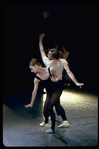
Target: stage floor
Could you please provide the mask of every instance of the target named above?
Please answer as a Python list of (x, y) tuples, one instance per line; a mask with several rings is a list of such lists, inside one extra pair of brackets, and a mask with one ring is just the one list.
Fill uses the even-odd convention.
[(30, 147), (34, 146), (41, 147), (46, 147), (71, 146), (96, 146), (98, 143), (98, 95), (87, 93), (80, 91), (68, 89), (64, 89), (64, 90), (61, 96), (61, 104), (65, 110), (68, 121), (70, 123), (70, 127), (68, 128), (58, 128), (57, 126), (62, 122), (56, 121), (56, 127), (55, 133), (51, 134), (46, 134), (46, 130), (50, 127), (50, 123), (46, 125), (47, 126), (42, 128), (38, 126), (43, 120), (43, 114), (42, 114), (44, 102), (46, 95), (47, 94), (43, 94), (39, 93), (36, 98), (33, 108), (25, 109), (24, 105), (29, 103), (31, 99), (31, 94), (27, 94), (8, 97), (7, 96), (4, 100), (3, 109), (3, 143), (5, 146), (18, 147), (26, 147), (30, 146)]

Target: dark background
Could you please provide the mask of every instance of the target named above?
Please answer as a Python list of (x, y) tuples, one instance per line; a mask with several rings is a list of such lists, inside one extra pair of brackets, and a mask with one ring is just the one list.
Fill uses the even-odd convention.
[[(5, 3), (2, 3), (2, 83), (3, 95), (12, 94), (19, 94), (28, 92), (32, 92), (33, 86), (33, 75), (30, 71), (28, 66), (31, 58), (36, 57), (42, 64), (42, 62), (39, 50), (39, 34), (45, 31), (44, 46), (46, 48), (50, 47), (48, 48), (55, 47), (53, 46), (58, 43), (60, 50), (62, 45), (65, 45), (67, 50), (70, 52), (70, 60), (71, 64), (70, 67), (72, 71), (76, 77), (79, 82), (83, 82), (85, 85), (83, 88), (83, 90), (91, 92), (97, 92), (97, 33), (97, 3), (93, 2), (88, 3), (88, 2), (82, 3), (84, 2), (59, 2), (55, 3), (39, 2), (9, 2)], [(43, 11), (45, 10), (49, 11), (50, 15), (47, 19), (43, 19)]]

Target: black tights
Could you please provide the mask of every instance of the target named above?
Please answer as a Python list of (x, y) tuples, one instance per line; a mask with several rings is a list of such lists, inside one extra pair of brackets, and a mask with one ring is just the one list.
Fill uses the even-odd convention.
[(65, 111), (61, 105), (60, 102), (60, 98), (59, 98), (55, 105), (55, 108), (58, 116), (59, 115), (62, 117), (63, 121), (68, 119), (66, 117)]
[(64, 109), (63, 108), (60, 104), (60, 97), (62, 93), (62, 89), (58, 89), (58, 90), (52, 93), (48, 92), (47, 91), (47, 96), (44, 107), (44, 111), (45, 123), (48, 123), (49, 114), (51, 116), (52, 126), (51, 127), (54, 132), (55, 126), (55, 114), (53, 110), (53, 107), (54, 105), (59, 116), (60, 114), (61, 116), (63, 119), (63, 120), (67, 120)]

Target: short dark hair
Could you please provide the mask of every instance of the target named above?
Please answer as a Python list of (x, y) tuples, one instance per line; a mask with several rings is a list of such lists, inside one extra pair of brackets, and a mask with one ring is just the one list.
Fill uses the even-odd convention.
[(59, 59), (60, 56), (59, 51), (58, 49), (54, 48), (50, 49), (49, 51), (53, 50), (54, 51), (52, 57), (58, 59)]
[(29, 64), (29, 66), (36, 66), (34, 65), (42, 66), (37, 59), (33, 58), (32, 58)]

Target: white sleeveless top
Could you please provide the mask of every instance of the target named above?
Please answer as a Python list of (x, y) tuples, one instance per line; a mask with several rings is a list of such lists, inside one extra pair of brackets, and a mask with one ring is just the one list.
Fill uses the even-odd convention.
[(56, 75), (60, 76), (60, 80), (62, 80), (62, 75), (64, 68), (64, 66), (68, 64), (66, 60), (65, 59), (53, 60), (49, 60), (45, 55), (43, 58), (43, 61), (46, 67), (50, 67), (50, 71), (53, 70), (54, 70), (55, 74)]

